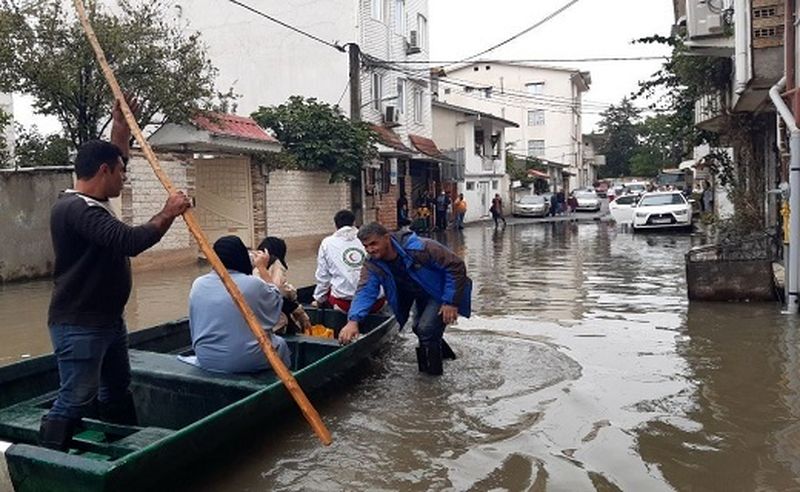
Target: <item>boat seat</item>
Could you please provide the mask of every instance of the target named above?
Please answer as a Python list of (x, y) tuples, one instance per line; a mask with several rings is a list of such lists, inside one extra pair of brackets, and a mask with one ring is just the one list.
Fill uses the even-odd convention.
[[(206, 386), (210, 385), (249, 392), (257, 391), (276, 382), (278, 379), (273, 371), (269, 370), (256, 373), (236, 374), (231, 374), (212, 372), (179, 360), (176, 354), (168, 354), (130, 349), (131, 370), (135, 381), (144, 380), (163, 379), (167, 381), (178, 381), (190, 384), (194, 383)], [(312, 351), (322, 351), (326, 354), (341, 348), (337, 340), (301, 335), (293, 335), (284, 337), (288, 344), (292, 353), (292, 363), (290, 369), (296, 370), (305, 366), (307, 359), (316, 360), (320, 355), (308, 353)], [(185, 355), (192, 352), (186, 352), (180, 355)]]

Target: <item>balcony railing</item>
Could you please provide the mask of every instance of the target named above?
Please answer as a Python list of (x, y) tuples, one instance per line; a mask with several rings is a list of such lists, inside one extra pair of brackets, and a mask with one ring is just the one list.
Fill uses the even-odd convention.
[(446, 182), (454, 182), (463, 181), (465, 177), (465, 149), (460, 148), (442, 152), (454, 162), (448, 163), (441, 163), (441, 179)]
[(727, 103), (727, 99), (722, 92), (715, 92), (702, 96), (695, 104), (695, 126), (708, 131), (717, 131), (721, 128), (723, 121)]

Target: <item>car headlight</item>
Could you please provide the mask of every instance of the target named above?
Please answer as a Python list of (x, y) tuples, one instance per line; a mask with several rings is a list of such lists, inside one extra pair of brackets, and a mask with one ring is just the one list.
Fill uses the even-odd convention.
[(677, 210), (673, 212), (676, 215), (686, 215), (688, 214), (688, 210), (683, 209), (681, 210)]
[(637, 212), (636, 215), (636, 217), (641, 218), (646, 218), (649, 214), (645, 212)]

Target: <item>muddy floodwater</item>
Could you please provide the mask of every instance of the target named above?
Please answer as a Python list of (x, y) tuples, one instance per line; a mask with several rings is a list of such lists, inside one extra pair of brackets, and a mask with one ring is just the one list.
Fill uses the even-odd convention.
[[(684, 255), (694, 240), (685, 234), (630, 235), (604, 223), (512, 225), (502, 231), (479, 225), (442, 238), (465, 259), (474, 282), (473, 318), (460, 320), (445, 336), (460, 358), (446, 364), (444, 376), (435, 380), (417, 373), (413, 337), (404, 332), (351, 386), (315, 401), (335, 440), (329, 448), (320, 446), (303, 420), (295, 414), (265, 425), (265, 431), (243, 441), (184, 483), (187, 491), (331, 490), (499, 490), (608, 491), (800, 490), (800, 340), (797, 320), (781, 314), (779, 306), (771, 304), (689, 304), (686, 298)], [(49, 281), (0, 286), (0, 364), (50, 350), (45, 324)], [(136, 329), (185, 315), (189, 283), (205, 266), (139, 274), (127, 314), (130, 327)], [(289, 261), (293, 282), (301, 286), (312, 279), (312, 257), (291, 257)]]

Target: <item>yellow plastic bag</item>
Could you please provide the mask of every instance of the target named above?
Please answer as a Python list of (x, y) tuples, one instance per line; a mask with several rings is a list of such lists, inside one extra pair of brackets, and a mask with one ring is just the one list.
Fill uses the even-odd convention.
[(318, 325), (313, 325), (308, 329), (305, 332), (306, 335), (325, 338), (334, 339), (334, 330), (326, 327), (324, 325), (316, 324)]

